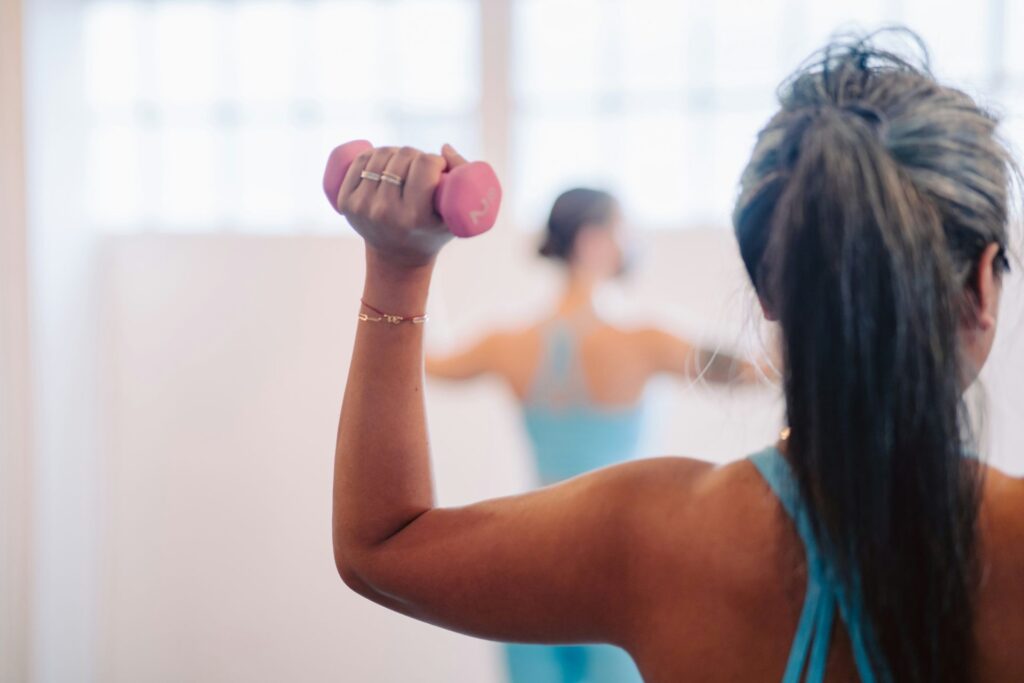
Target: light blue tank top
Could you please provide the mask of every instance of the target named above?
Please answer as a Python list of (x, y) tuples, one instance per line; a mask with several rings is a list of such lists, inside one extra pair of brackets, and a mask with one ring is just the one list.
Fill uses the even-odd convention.
[(800, 494), (797, 482), (789, 464), (777, 448), (772, 447), (749, 457), (780, 501), (787, 514), (792, 518), (805, 548), (808, 568), (807, 592), (802, 612), (783, 678), (783, 683), (822, 683), (825, 677), (828, 651), (837, 610), (847, 629), (860, 679), (864, 683), (875, 683), (879, 680), (870, 667), (869, 648), (873, 648), (873, 630), (865, 615), (863, 603), (859, 590), (848, 591), (838, 579), (827, 557), (821, 550), (812, 529), (811, 519)]
[(587, 329), (586, 324), (558, 319), (543, 329), (543, 350), (542, 359), (530, 390), (523, 405), (523, 414), (541, 484), (546, 485), (636, 457), (644, 422), (644, 401), (626, 407), (605, 407), (593, 403), (588, 394), (579, 352), (579, 341)]

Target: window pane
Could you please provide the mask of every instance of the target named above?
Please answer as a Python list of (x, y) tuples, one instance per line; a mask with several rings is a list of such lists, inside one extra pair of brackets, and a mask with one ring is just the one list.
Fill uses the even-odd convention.
[(631, 114), (621, 122), (618, 135), (613, 138), (621, 141), (614, 156), (616, 181), (614, 189), (620, 193), (630, 216), (643, 226), (676, 226), (694, 197), (694, 178), (703, 170), (692, 166), (698, 134), (693, 121), (674, 111)]
[(393, 60), (386, 70), (396, 76), (389, 91), (395, 107), (408, 111), (447, 112), (460, 112), (476, 104), (478, 54), (476, 37), (477, 19), (474, 4), (464, 0), (396, 0), (392, 5), (385, 60)]
[(784, 25), (786, 0), (759, 0), (753, 3), (746, 0), (729, 0), (708, 4), (712, 11), (712, 29), (710, 33), (713, 39), (711, 77), (716, 88), (749, 87), (777, 83), (785, 73), (783, 45), (787, 38)]
[(104, 228), (113, 229), (123, 229), (140, 222), (143, 216), (143, 173), (143, 137), (137, 128), (127, 125), (105, 125), (94, 128), (89, 143), (88, 158), (89, 162), (85, 179), (89, 205), (88, 209), (95, 223)]
[(333, 146), (355, 138), (367, 138), (378, 144), (410, 144), (435, 149), (450, 141), (470, 156), (479, 155), (479, 123), (473, 115), (479, 95), (477, 3), (473, 0), (259, 0), (227, 3), (220, 0), (99, 0), (84, 5), (83, 43), (86, 95), (95, 115), (88, 150), (91, 215), (99, 224), (181, 230), (232, 228), (280, 231), (336, 225), (319, 188), (324, 162)]
[(1024, 25), (1024, 0), (1006, 0), (1005, 9), (1006, 13), (1003, 22), (1004, 38), (1006, 49), (1006, 63), (1008, 71), (1021, 82), (1021, 87), (1024, 87), (1024, 36), (1020, 31), (1020, 27)]
[(685, 2), (664, 2), (660, 0), (619, 0), (617, 8), (622, 55), (620, 75), (623, 87), (627, 92), (678, 91), (686, 84), (691, 66), (688, 66), (686, 40), (690, 32), (691, 13)]
[(295, 85), (298, 73), (298, 28), (296, 18), (297, 12), (294, 3), (280, 2), (248, 2), (237, 5), (231, 18), (233, 37), (236, 42), (237, 74), (236, 85), (241, 101), (279, 102), (295, 96)]
[(728, 113), (717, 116), (711, 121), (709, 134), (706, 139), (710, 140), (710, 149), (707, 156), (709, 169), (707, 175), (709, 182), (705, 196), (706, 200), (700, 204), (700, 223), (726, 226), (731, 225), (731, 217), (737, 194), (740, 177), (752, 153), (757, 134), (767, 123), (775, 109), (767, 107), (747, 112)]
[(185, 1), (158, 3), (152, 18), (155, 40), (155, 84), (157, 100), (165, 104), (206, 105), (212, 103), (222, 90), (222, 74), (223, 62), (220, 49), (226, 37), (223, 30), (223, 10), (219, 4)]
[(969, 79), (976, 81), (993, 68), (992, 40), (989, 31), (992, 25), (991, 5), (983, 2), (964, 2), (960, 0), (905, 0), (905, 18), (925, 42), (931, 54), (933, 70), (940, 78)]
[(595, 115), (584, 117), (559, 115), (524, 118), (513, 142), (515, 153), (515, 168), (511, 184), (516, 206), (528, 208), (516, 215), (516, 219), (525, 224), (537, 226), (545, 219), (550, 204), (561, 191), (573, 185), (592, 185), (600, 187), (612, 187), (616, 176), (615, 167), (619, 159), (608, 151), (609, 144), (616, 139), (613, 123), (607, 116)]
[[(336, 2), (332, 1), (314, 3), (311, 10), (308, 31), (314, 69), (314, 98), (323, 103), (357, 103), (367, 106), (379, 101), (388, 82), (379, 75), (384, 73), (382, 63), (384, 54), (380, 47), (381, 26), (385, 18), (369, 1)], [(345, 39), (339, 40), (341, 34)]]
[(824, 45), (829, 38), (837, 33), (852, 31), (871, 31), (900, 20), (895, 11), (895, 3), (891, 0), (845, 0), (837, 2), (822, 2), (818, 0), (799, 0), (801, 13), (793, 17), (802, 30), (789, 33), (800, 46), (797, 58), (801, 60)]
[(157, 161), (159, 172), (157, 211), (160, 226), (172, 230), (192, 230), (205, 228), (212, 222), (220, 222), (224, 219), (221, 206), (224, 195), (223, 179), (227, 177), (227, 170), (223, 167), (224, 151), (224, 140), (212, 126), (172, 125), (160, 131)]
[(238, 130), (236, 156), (238, 163), (236, 170), (238, 177), (237, 195), (233, 196), (233, 221), (259, 231), (278, 232), (288, 228), (295, 214), (295, 189), (293, 182), (296, 176), (297, 159), (294, 128), (286, 125), (244, 124)]
[(1001, 133), (1006, 141), (1010, 143), (1019, 162), (1024, 162), (1024, 85), (1022, 87), (1011, 92), (1005, 97), (1002, 109), (1004, 113), (1001, 128)]
[(85, 16), (83, 28), (84, 76), (87, 101), (94, 107), (121, 107), (134, 104), (140, 97), (140, 69), (139, 56), (142, 51), (142, 11), (137, 5), (123, 2), (106, 2), (97, 5)]
[(593, 99), (602, 91), (608, 74), (612, 72), (614, 61), (609, 46), (609, 4), (601, 0), (521, 0), (514, 5), (513, 21), (514, 31), (514, 79), (516, 92), (525, 98), (546, 97), (561, 101), (576, 100), (581, 97)]

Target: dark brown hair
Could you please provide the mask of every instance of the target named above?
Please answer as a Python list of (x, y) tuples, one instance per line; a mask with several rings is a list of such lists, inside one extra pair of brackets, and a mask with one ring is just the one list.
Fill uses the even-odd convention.
[(539, 250), (540, 256), (566, 261), (570, 260), (577, 236), (583, 228), (606, 225), (612, 219), (618, 203), (611, 194), (605, 191), (586, 188), (575, 188), (562, 193), (553, 204), (547, 223), (545, 238)]
[(878, 681), (962, 683), (971, 679), (980, 467), (965, 455), (971, 443), (962, 394), (958, 329), (981, 252), (993, 242), (1001, 247), (996, 274), (1004, 272), (1012, 160), (996, 135), (997, 121), (964, 93), (938, 83), (929, 72), (926, 56), (917, 63), (877, 48), (873, 37), (835, 42), (779, 89), (781, 108), (760, 134), (743, 179), (733, 221), (742, 257), (757, 292), (781, 323), (790, 457), (822, 547), (827, 549), (845, 590), (861, 595), (876, 638), (868, 647)]

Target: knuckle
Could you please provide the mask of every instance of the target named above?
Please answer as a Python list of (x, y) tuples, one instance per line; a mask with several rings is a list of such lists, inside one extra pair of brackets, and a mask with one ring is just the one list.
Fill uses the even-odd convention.
[(404, 225), (414, 225), (418, 216), (418, 212), (414, 207), (406, 206), (401, 211), (399, 217), (400, 222)]
[(420, 154), (413, 162), (414, 166), (420, 169), (431, 171), (444, 168), (446, 163), (443, 157), (433, 154)]
[(374, 223), (381, 223), (387, 220), (390, 212), (387, 204), (380, 202), (373, 202), (368, 208), (366, 212), (367, 217)]
[(350, 213), (355, 215), (364, 216), (368, 213), (369, 203), (365, 195), (361, 195), (357, 193), (349, 197), (346, 202)]

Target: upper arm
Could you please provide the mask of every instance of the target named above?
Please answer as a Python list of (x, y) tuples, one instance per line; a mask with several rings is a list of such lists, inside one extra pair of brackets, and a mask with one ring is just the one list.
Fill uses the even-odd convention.
[(498, 334), (492, 334), (485, 337), (473, 345), (456, 353), (444, 356), (427, 355), (425, 368), (428, 375), (448, 379), (470, 379), (488, 373), (500, 370), (503, 349), (505, 345), (506, 335)]
[[(524, 495), (492, 500), (461, 508), (428, 510), (388, 540), (369, 550), (360, 563), (361, 593), (387, 606), (420, 619), (472, 635), (503, 640), (545, 642), (623, 642), (643, 616), (635, 613), (638, 605), (649, 604), (645, 563), (657, 560), (650, 551), (664, 541), (663, 516), (650, 511), (670, 496), (672, 510), (684, 509), (688, 492), (709, 465), (679, 457), (630, 462), (598, 471)], [(686, 540), (686, 522), (675, 516), (671, 534), (678, 540)]]

